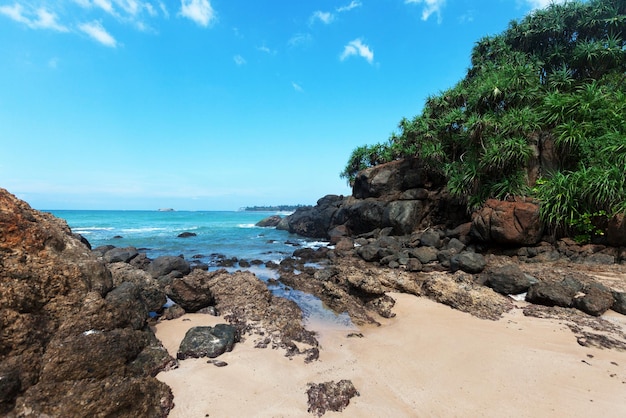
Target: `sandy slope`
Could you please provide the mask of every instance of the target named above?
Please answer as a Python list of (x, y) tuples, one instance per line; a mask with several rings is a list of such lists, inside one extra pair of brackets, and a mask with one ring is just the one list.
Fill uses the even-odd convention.
[[(404, 294), (391, 294), (397, 299), (395, 319), (382, 320), (382, 327), (361, 328), (363, 338), (346, 338), (350, 331), (327, 328), (319, 324), (310, 326), (318, 331), (321, 348), (319, 361), (305, 365), (301, 358), (287, 359), (280, 350), (253, 348), (251, 338), (219, 357), (229, 365), (220, 369), (203, 359), (184, 360), (178, 369), (162, 373), (156, 377), (172, 387), (176, 405), (170, 417), (307, 417), (307, 382), (319, 383), (331, 380), (351, 379), (360, 393), (342, 413), (328, 413), (323, 416), (367, 417), (626, 417), (626, 352), (581, 347), (569, 329), (558, 321), (524, 317), (520, 309), (515, 309), (498, 322), (481, 320), (426, 299)], [(157, 336), (173, 356), (188, 327), (224, 322), (208, 315), (194, 314), (171, 321), (160, 322), (156, 327)], [(626, 318), (615, 314), (612, 318), (626, 330)]]

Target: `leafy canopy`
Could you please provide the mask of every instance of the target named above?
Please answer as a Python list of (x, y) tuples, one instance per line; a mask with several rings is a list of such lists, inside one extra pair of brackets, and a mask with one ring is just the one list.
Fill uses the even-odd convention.
[[(387, 142), (355, 149), (341, 175), (352, 184), (358, 171), (371, 166), (407, 157), (419, 157), (425, 164), (447, 176), (447, 189), (452, 195), (465, 199), (471, 211), (490, 198), (504, 198), (509, 195), (537, 197), (541, 202), (542, 217), (555, 232), (568, 232), (592, 218), (626, 211), (626, 62), (626, 2), (622, 0), (593, 0), (588, 2), (574, 1), (558, 4), (533, 12), (520, 21), (512, 21), (504, 33), (480, 39), (472, 49), (471, 64), (464, 78), (451, 88), (427, 99), (422, 112), (411, 120), (403, 118)], [(543, 160), (550, 145), (556, 161), (547, 163)]]

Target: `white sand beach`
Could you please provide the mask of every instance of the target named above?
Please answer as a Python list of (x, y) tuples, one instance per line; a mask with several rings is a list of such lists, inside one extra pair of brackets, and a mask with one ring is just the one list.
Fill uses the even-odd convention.
[[(350, 379), (360, 393), (343, 412), (326, 412), (325, 417), (621, 417), (626, 416), (626, 352), (580, 346), (569, 328), (555, 320), (525, 317), (520, 309), (514, 309), (498, 321), (481, 320), (424, 298), (394, 293), (396, 318), (381, 319), (382, 327), (361, 327), (362, 338), (345, 336), (352, 331), (310, 324), (319, 333), (320, 359), (306, 365), (301, 357), (288, 359), (282, 350), (256, 349), (249, 338), (218, 358), (228, 363), (226, 367), (217, 367), (203, 359), (182, 360), (178, 369), (160, 373), (157, 378), (173, 388), (175, 406), (169, 416), (173, 418), (229, 417), (305, 417), (315, 416), (307, 412), (307, 384)], [(175, 320), (159, 322), (156, 326), (156, 334), (173, 357), (187, 329), (193, 326), (213, 325), (224, 321), (220, 318), (202, 314), (189, 314)], [(626, 317), (609, 312), (606, 316), (626, 329)]]

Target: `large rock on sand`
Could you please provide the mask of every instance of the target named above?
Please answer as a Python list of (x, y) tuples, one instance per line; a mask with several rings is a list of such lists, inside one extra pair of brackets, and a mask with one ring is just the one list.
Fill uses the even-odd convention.
[(526, 200), (503, 201), (488, 199), (480, 210), (475, 213), (472, 223), (471, 234), (480, 240), (494, 244), (517, 245), (534, 245), (540, 241), (543, 233), (543, 224), (539, 215), (539, 204)]
[(82, 417), (101, 416), (134, 417), (140, 416), (165, 417), (173, 406), (173, 398), (168, 386), (152, 377), (172, 360), (145, 324), (145, 306), (132, 298), (137, 295), (135, 285), (129, 284), (113, 293), (112, 275), (81, 240), (73, 235), (65, 223), (49, 214), (36, 211), (4, 190), (0, 189), (0, 322), (2, 333), (0, 340), (0, 416), (63, 416)]
[(237, 331), (235, 327), (225, 324), (217, 324), (215, 327), (205, 326), (190, 328), (187, 332), (181, 343), (177, 355), (177, 359), (182, 360), (189, 358), (198, 358), (205, 357), (214, 358), (226, 352), (232, 351), (234, 345), (237, 341)]

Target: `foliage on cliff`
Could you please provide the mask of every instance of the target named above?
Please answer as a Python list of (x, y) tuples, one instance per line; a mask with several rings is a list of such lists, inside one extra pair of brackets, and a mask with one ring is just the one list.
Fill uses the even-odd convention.
[[(421, 114), (399, 122), (399, 130), (385, 143), (355, 148), (341, 176), (352, 182), (358, 171), (371, 166), (409, 156), (416, 156), (446, 176), (448, 190), (454, 195), (466, 199), (469, 209), (475, 208), (488, 198), (504, 198), (509, 195), (533, 196), (541, 200), (543, 218), (553, 230), (564, 232), (589, 228), (587, 220), (626, 211), (626, 25), (626, 3), (622, 0), (593, 0), (588, 2), (572, 1), (533, 12), (520, 21), (512, 21), (502, 34), (481, 38), (472, 50), (470, 67), (465, 77), (453, 87), (427, 99)], [(555, 160), (548, 165), (541, 161), (543, 147), (553, 143)]]

